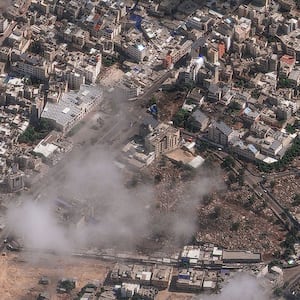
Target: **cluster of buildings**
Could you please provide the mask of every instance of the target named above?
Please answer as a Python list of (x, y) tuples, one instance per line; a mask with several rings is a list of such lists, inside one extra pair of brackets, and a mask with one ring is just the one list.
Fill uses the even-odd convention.
[(214, 122), (209, 126), (208, 131), (207, 140), (219, 146), (232, 150), (233, 152), (246, 159), (253, 162), (261, 161), (269, 164), (273, 163), (282, 158), (285, 153), (291, 145), (294, 138), (298, 135), (294, 134), (290, 134), (284, 131), (277, 130), (270, 127), (263, 122), (256, 122), (251, 125), (250, 129), (246, 131), (236, 130), (230, 127), (221, 121), (222, 122)]
[(152, 163), (155, 159), (166, 153), (178, 148), (181, 142), (180, 135), (180, 131), (169, 124), (163, 123), (159, 123), (156, 119), (151, 116), (145, 119), (140, 126), (139, 131), (139, 135), (140, 139), (136, 141), (134, 140), (131, 141), (123, 147), (122, 152), (121, 161), (141, 169), (144, 165), (148, 165)]
[(152, 266), (150, 265), (134, 265), (116, 264), (110, 273), (109, 277), (109, 281), (114, 284), (124, 284), (122, 283), (137, 284), (147, 286), (152, 286), (158, 289), (164, 289), (168, 288), (171, 281), (173, 269), (171, 266), (156, 265)]
[(234, 14), (223, 14), (221, 9), (217, 13), (208, 7), (194, 11), (180, 28), (180, 32), (192, 40), (187, 66), (180, 68), (173, 72), (178, 86), (187, 84), (197, 86), (187, 98), (182, 108), (190, 113), (190, 118), (193, 132), (202, 132), (199, 142), (204, 139), (224, 148), (228, 148), (248, 160), (272, 163), (282, 158), (284, 154), (297, 136), (288, 130), (299, 117), (300, 94), (299, 93), (300, 73), (299, 54), (297, 50), (297, 43), (300, 25), (292, 7), (289, 8), (290, 12), (289, 18), (279, 12), (283, 3), (263, 1), (259, 5), (256, 0), (247, 5), (240, 5)]
[(117, 263), (109, 274), (106, 283), (112, 285), (120, 286), (123, 289), (127, 289), (126, 293), (132, 295), (139, 292), (139, 289), (144, 286), (150, 286), (160, 290), (171, 288), (181, 291), (198, 293), (196, 292), (207, 291), (212, 292), (216, 291), (220, 282), (222, 277), (229, 275), (232, 269), (238, 268), (242, 265), (249, 264), (255, 265), (261, 262), (261, 257), (260, 253), (254, 253), (247, 251), (232, 251), (219, 248), (212, 244), (205, 244), (201, 246), (185, 246), (177, 257), (177, 262), (172, 263), (170, 260), (164, 259), (165, 264), (152, 264), (146, 263), (132, 264)]
[[(129, 298), (136, 294), (138, 295), (146, 290), (149, 292), (150, 290), (154, 291), (153, 296), (146, 299), (154, 299), (157, 293), (157, 291), (167, 289), (193, 293), (206, 292), (214, 292), (219, 288), (221, 283), (235, 270), (247, 265), (254, 266), (259, 266), (261, 259), (260, 253), (254, 253), (249, 251), (233, 250), (233, 251), (220, 248), (212, 244), (205, 244), (196, 246), (184, 246), (180, 253), (175, 254), (170, 258), (155, 256), (151, 257), (140, 255), (131, 256), (130, 253), (124, 254), (101, 254), (107, 259), (112, 259), (117, 256), (123, 262), (116, 263), (113, 268), (108, 274), (105, 284), (109, 286), (114, 286), (114, 290), (119, 290), (123, 296)], [(133, 264), (127, 264), (130, 260)]]
[[(111, 96), (120, 99), (137, 99), (147, 88), (158, 85), (169, 77), (178, 83), (197, 85), (197, 91), (192, 91), (182, 108), (190, 111), (193, 131), (208, 132), (208, 140), (224, 147), (230, 147), (239, 154), (249, 159), (270, 162), (280, 159), (292, 142), (294, 136), (285, 131), (286, 126), (293, 123), (299, 108), (299, 91), (300, 75), (298, 38), (300, 26), (291, 4), (283, 1), (253, 1), (249, 4), (193, 1), (137, 1), (128, 0), (120, 1), (104, 0), (85, 2), (73, 0), (69, 2), (35, 1), (28, 2), (13, 1), (9, 7), (3, 11), (0, 18), (1, 46), (0, 52), (1, 94), (1, 109), (7, 122), (3, 122), (3, 132), (7, 139), (1, 147), (1, 156), (27, 127), (41, 118), (50, 121), (54, 128), (64, 134), (77, 124), (87, 113), (98, 105), (102, 98), (102, 91), (94, 86), (101, 71), (103, 63), (108, 56), (121, 61), (124, 75), (111, 90)], [(179, 148), (180, 140), (179, 132), (169, 124), (159, 124), (143, 136), (143, 150), (137, 142), (126, 146), (127, 160), (148, 165), (154, 158)], [(224, 112), (239, 108), (232, 119), (234, 124), (225, 125), (219, 118), (202, 108), (204, 102)], [(280, 14), (280, 8), (291, 11), (289, 15)], [(181, 68), (183, 61), (188, 61), (187, 66)], [(193, 161), (192, 156), (187, 161)]]
[(205, 244), (201, 246), (185, 246), (182, 251), (180, 255), (180, 260), (182, 265), (185, 265), (200, 268), (209, 268), (216, 269), (220, 268), (220, 265), (224, 267), (227, 263), (231, 264), (238, 263), (257, 263), (261, 261), (261, 257), (260, 253), (254, 253), (247, 251), (233, 251), (222, 249), (220, 249), (216, 246), (212, 244)]
[[(117, 261), (111, 268), (107, 268), (107, 273), (104, 282), (99, 283), (99, 280), (95, 280), (83, 286), (77, 295), (78, 299), (85, 300), (95, 299), (100, 300), (111, 299), (134, 299), (139, 298), (147, 300), (155, 300), (160, 291), (164, 290), (182, 292), (195, 294), (202, 293), (210, 294), (221, 290), (224, 285), (235, 275), (237, 270), (243, 270), (257, 277), (262, 285), (277, 287), (283, 286), (283, 272), (281, 268), (277, 266), (261, 264), (261, 257), (259, 253), (254, 253), (247, 251), (232, 251), (223, 249), (211, 244), (204, 244), (199, 246), (185, 246), (180, 252), (168, 257), (163, 253), (154, 255), (151, 257), (130, 252), (116, 253), (112, 249), (104, 250), (97, 255), (91, 250), (84, 256), (96, 257), (108, 260)], [(77, 288), (77, 280), (72, 278), (63, 278), (58, 281), (56, 291), (57, 295), (63, 296), (72, 292)], [(50, 283), (49, 277), (43, 276), (38, 283), (47, 287)], [(41, 292), (38, 299), (51, 299), (49, 292)], [(82, 253), (73, 254), (82, 256)]]
[(39, 158), (34, 158), (27, 154), (26, 150), (22, 149), (18, 144), (18, 137), (23, 134), (29, 125), (31, 109), (34, 104), (30, 101), (30, 94), (36, 99), (38, 99), (40, 94), (40, 89), (25, 89), (23, 80), (16, 78), (12, 78), (1, 76), (1, 86), (3, 89), (0, 96), (1, 102), (0, 112), (1, 116), (0, 129), (1, 140), (0, 145), (0, 186), (2, 191), (14, 192), (21, 190), (24, 186), (24, 174), (22, 170), (27, 168), (31, 169), (35, 169), (40, 162)]
[(172, 123), (165, 123), (157, 121), (154, 117), (149, 115), (141, 123), (139, 129), (139, 135), (134, 139), (128, 142), (122, 149), (119, 161), (134, 169), (140, 169), (151, 164), (156, 159), (164, 156), (176, 163), (182, 163), (193, 168), (197, 168), (204, 162), (203, 158), (195, 154), (195, 148), (196, 144), (193, 142), (187, 142), (181, 137), (181, 133), (179, 129), (174, 127)]
[[(0, 97), (1, 129), (1, 146), (0, 155), (1, 175), (0, 180), (2, 190), (12, 192), (21, 190), (24, 186), (24, 171), (36, 170), (44, 160), (49, 161), (49, 157), (56, 152), (68, 151), (71, 143), (64, 143), (61, 138), (77, 124), (81, 119), (98, 105), (102, 99), (102, 90), (94, 85), (101, 70), (103, 49), (107, 49), (107, 45), (101, 44), (102, 42), (89, 44), (91, 34), (86, 29), (77, 25), (79, 13), (83, 8), (80, 2), (71, 4), (60, 2), (58, 6), (52, 1), (13, 1), (9, 6), (1, 10), (0, 27), (1, 36), (0, 63), (0, 81), (1, 93)], [(60, 134), (52, 133), (40, 142), (35, 148), (30, 145), (20, 144), (20, 136), (25, 135), (30, 136), (33, 140), (36, 133), (33, 128), (41, 119), (49, 123)], [(96, 9), (90, 6), (91, 11)]]

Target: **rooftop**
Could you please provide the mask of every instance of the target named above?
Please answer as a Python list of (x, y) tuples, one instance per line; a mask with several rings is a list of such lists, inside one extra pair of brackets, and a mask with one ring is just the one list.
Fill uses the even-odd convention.
[(56, 103), (47, 102), (47, 103), (42, 114), (42, 118), (53, 120), (60, 126), (64, 127), (76, 120), (79, 116), (81, 112), (85, 113), (85, 107), (102, 97), (102, 90), (95, 86), (81, 85), (79, 92), (75, 92), (73, 91), (63, 94), (60, 101)]

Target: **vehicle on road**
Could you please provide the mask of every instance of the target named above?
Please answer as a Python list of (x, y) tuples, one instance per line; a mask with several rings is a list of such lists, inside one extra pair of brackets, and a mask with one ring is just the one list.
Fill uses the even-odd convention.
[(20, 247), (21, 248), (19, 243), (14, 240), (13, 240), (9, 242), (8, 242), (6, 246), (7, 249), (11, 251), (20, 251)]

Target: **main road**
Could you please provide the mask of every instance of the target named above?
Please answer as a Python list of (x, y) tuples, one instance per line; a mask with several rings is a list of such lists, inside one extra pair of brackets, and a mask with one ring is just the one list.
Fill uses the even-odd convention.
[[(103, 145), (113, 152), (120, 150), (120, 147), (131, 137), (138, 132), (138, 127), (143, 118), (147, 115), (145, 104), (152, 95), (170, 75), (171, 71), (167, 71), (156, 81), (135, 101), (130, 101), (121, 104), (118, 112), (114, 115), (108, 117), (101, 128), (93, 133), (96, 145)], [(75, 145), (72, 150), (64, 155), (63, 159), (54, 166), (50, 168), (45, 176), (31, 186), (29, 191), (22, 193), (36, 199), (41, 194), (48, 189), (55, 189), (55, 183), (62, 181), (65, 175), (65, 166), (78, 158), (79, 153), (86, 150), (89, 147), (96, 147), (89, 144), (91, 137), (89, 139), (83, 146)], [(110, 101), (110, 99), (104, 99), (104, 101)]]

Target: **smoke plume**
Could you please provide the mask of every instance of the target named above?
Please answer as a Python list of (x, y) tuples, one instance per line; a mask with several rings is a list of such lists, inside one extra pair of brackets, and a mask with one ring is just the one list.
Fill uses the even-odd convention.
[(13, 229), (12, 233), (17, 235), (21, 240), (25, 242), (25, 246), (36, 249), (48, 249), (61, 251), (69, 249), (67, 232), (63, 227), (58, 224), (54, 213), (54, 209), (49, 202), (45, 203), (35, 203), (31, 201), (27, 201), (21, 206), (9, 210), (7, 216), (8, 222), (8, 226)]
[(270, 296), (267, 294), (266, 290), (261, 287), (255, 277), (248, 275), (244, 273), (238, 273), (222, 290), (220, 294), (207, 296), (201, 296), (194, 299), (195, 300), (242, 300), (240, 299), (247, 300), (271, 300)]
[[(102, 148), (96, 146), (84, 150), (68, 161), (57, 177), (52, 178), (47, 189), (43, 192), (38, 201), (24, 199), (23, 205), (10, 209), (7, 216), (10, 228), (22, 239), (25, 247), (45, 249), (59, 251), (67, 251), (76, 248), (105, 247), (134, 248), (141, 240), (164, 231), (164, 236), (173, 236), (175, 241), (185, 242), (192, 236), (196, 229), (197, 213), (196, 207), (199, 203), (203, 195), (216, 189), (217, 181), (206, 174), (201, 174), (190, 184), (186, 186), (187, 191), (177, 205), (177, 211), (166, 214), (156, 214), (154, 207), (155, 200), (153, 185), (140, 183), (136, 187), (129, 189), (125, 186), (126, 179), (119, 168), (114, 164), (112, 155)], [(57, 199), (64, 199), (73, 205), (66, 209), (57, 206)]]

